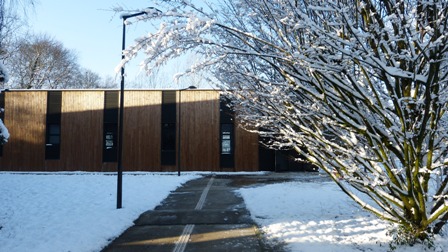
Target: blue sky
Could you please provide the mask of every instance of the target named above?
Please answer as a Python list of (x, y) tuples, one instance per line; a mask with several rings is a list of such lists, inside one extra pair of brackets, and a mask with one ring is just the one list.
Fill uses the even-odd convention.
[[(62, 43), (65, 47), (73, 50), (77, 53), (80, 65), (97, 73), (104, 78), (106, 75), (115, 76), (115, 68), (119, 63), (121, 56), (122, 23), (119, 15), (111, 11), (114, 7), (121, 6), (127, 9), (141, 9), (151, 5), (150, 1), (132, 0), (123, 1), (105, 0), (76, 1), (70, 0), (38, 0), (35, 10), (30, 12), (28, 16), (28, 20), (31, 30), (36, 33), (46, 33)], [(126, 44), (130, 45), (134, 39), (145, 34), (148, 24), (144, 23), (127, 27)], [(138, 73), (139, 69), (138, 64), (140, 60), (136, 59), (131, 62), (126, 68), (126, 72), (129, 77)]]

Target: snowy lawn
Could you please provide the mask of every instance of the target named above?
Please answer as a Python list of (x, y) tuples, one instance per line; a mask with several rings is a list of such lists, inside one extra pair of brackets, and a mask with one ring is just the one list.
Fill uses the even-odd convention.
[[(361, 210), (332, 182), (290, 182), (279, 184), (274, 184), (251, 188), (245, 188), (238, 190), (243, 197), (252, 216), (266, 234), (270, 240), (275, 240), (285, 243), (290, 250), (296, 252), (323, 252), (336, 251), (353, 252), (364, 251), (383, 252), (388, 250), (391, 237), (387, 235), (388, 224)], [(446, 236), (436, 238), (436, 248), (428, 251), (448, 251), (448, 240)], [(424, 251), (424, 246), (416, 245), (412, 247), (398, 247), (395, 252), (417, 252)]]
[(123, 173), (123, 208), (116, 210), (116, 191), (117, 177), (100, 173), (78, 173), (44, 173), (22, 174), (0, 173), (0, 251), (18, 252), (29, 251), (55, 252), (68, 251), (77, 252), (98, 251), (129, 227), (133, 225), (133, 221), (142, 213), (155, 207), (173, 190), (188, 180), (199, 177), (199, 175), (185, 174), (179, 177), (175, 174), (163, 173), (159, 174), (147, 173)]
[[(180, 177), (171, 173), (125, 173), (123, 179), (123, 209), (116, 210), (116, 176), (99, 173), (4, 173), (0, 172), (0, 251), (35, 251), (39, 252), (64, 251), (81, 252), (98, 251), (129, 227), (140, 214), (155, 207), (173, 190), (185, 182), (201, 175), (194, 173), (185, 173)], [(333, 251), (364, 251), (383, 252), (389, 249), (390, 236), (386, 234), (388, 225), (355, 206), (332, 182), (298, 182), (298, 181), (237, 190), (244, 198), (252, 215), (270, 239), (284, 242), (290, 250), (295, 252), (304, 251), (308, 252)], [(437, 237), (435, 251), (448, 251), (448, 238)], [(422, 245), (413, 247), (397, 248), (397, 252), (412, 252), (423, 251)]]

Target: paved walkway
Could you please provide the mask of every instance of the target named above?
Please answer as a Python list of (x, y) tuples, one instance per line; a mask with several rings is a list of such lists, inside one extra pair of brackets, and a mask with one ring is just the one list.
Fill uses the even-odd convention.
[(321, 178), (315, 175), (293, 175), (277, 174), (273, 173), (268, 175), (220, 175), (205, 177), (190, 181), (170, 194), (162, 203), (153, 210), (143, 213), (135, 222), (135, 226), (131, 227), (104, 249), (103, 252), (148, 251), (154, 252), (163, 251), (177, 252), (192, 251), (208, 251), (215, 252), (226, 251), (239, 252), (282, 251), (282, 246), (278, 245), (274, 248), (266, 243), (262, 235), (251, 218), (242, 198), (233, 191), (243, 186), (248, 186), (256, 184), (276, 183), (290, 180), (313, 181)]

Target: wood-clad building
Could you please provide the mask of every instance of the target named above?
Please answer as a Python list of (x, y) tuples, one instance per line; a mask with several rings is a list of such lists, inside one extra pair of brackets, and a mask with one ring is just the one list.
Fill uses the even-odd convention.
[[(219, 91), (209, 90), (127, 90), (124, 95), (123, 152), (123, 170), (128, 171), (177, 171), (179, 164), (181, 171), (244, 171), (275, 170), (279, 155), (274, 151), (264, 149), (259, 143), (258, 135), (244, 130), (235, 123), (232, 113), (225, 105), (225, 99), (221, 99)], [(2, 116), (10, 134), (10, 139), (0, 150), (0, 170), (5, 171), (115, 171), (117, 167), (117, 145), (119, 109), (119, 90), (13, 90), (0, 94), (5, 111)]]

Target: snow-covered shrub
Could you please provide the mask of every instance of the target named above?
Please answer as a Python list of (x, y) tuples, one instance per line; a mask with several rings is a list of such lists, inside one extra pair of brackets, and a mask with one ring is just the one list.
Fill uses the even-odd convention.
[[(9, 133), (8, 130), (1, 119), (0, 120), (0, 144), (4, 144), (8, 141), (9, 137)], [(2, 63), (0, 61), (0, 86), (4, 86), (4, 82), (5, 84), (8, 80), (8, 77), (6, 69)], [(0, 113), (3, 113), (3, 108), (0, 108)]]
[(4, 65), (0, 62), (0, 84), (3, 84), (7, 82), (8, 81), (8, 77), (6, 69)]

